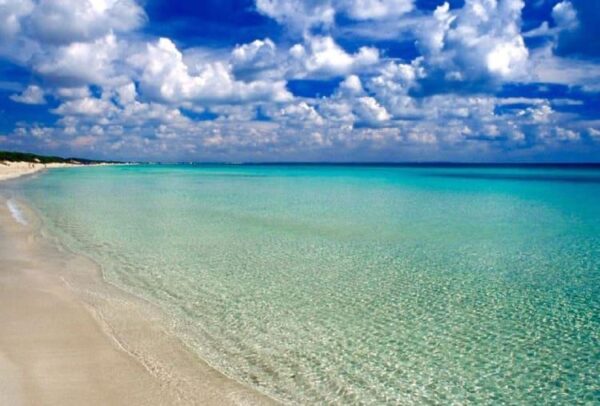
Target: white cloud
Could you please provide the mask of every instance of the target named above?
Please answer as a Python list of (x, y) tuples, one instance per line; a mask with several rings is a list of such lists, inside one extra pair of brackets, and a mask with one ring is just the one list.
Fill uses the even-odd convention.
[(251, 80), (255, 79), (276, 80), (280, 80), (284, 75), (287, 65), (286, 61), (279, 55), (277, 47), (271, 39), (267, 38), (263, 40), (258, 39), (246, 44), (238, 45), (232, 50), (230, 60), (233, 71), (237, 78)]
[(385, 65), (380, 69), (379, 74), (371, 78), (367, 83), (367, 87), (392, 114), (399, 117), (411, 117), (418, 116), (422, 114), (419, 110), (413, 98), (408, 96), (408, 92), (417, 84), (417, 80), (425, 75), (423, 68), (420, 65), (422, 61), (417, 59), (410, 64), (390, 62)]
[[(134, 0), (0, 0), (0, 54), (33, 73), (35, 83), (44, 83), (11, 96), (14, 101), (42, 103), (46, 94), (61, 102), (52, 112), (60, 116), (55, 127), (19, 123), (12, 135), (0, 141), (33, 139), (40, 148), (61, 145), (84, 151), (105, 151), (113, 157), (121, 153), (159, 158), (188, 156), (197, 160), (206, 157), (225, 160), (248, 157), (311, 158), (341, 156), (362, 159), (389, 151), (389, 158), (402, 159), (405, 150), (427, 159), (477, 156), (486, 153), (526, 150), (534, 142), (539, 151), (549, 144), (566, 148), (582, 138), (600, 140), (597, 122), (585, 121), (560, 106), (581, 106), (582, 100), (554, 100), (542, 98), (497, 98), (486, 91), (499, 82), (546, 82), (581, 86), (584, 90), (597, 91), (600, 73), (597, 62), (556, 57), (551, 40), (577, 25), (578, 15), (570, 1), (561, 1), (546, 18), (554, 20), (527, 35), (547, 36), (548, 47), (527, 50), (521, 32), (522, 0), (466, 0), (462, 8), (451, 9), (447, 2), (431, 13), (415, 9), (412, 0), (257, 0), (257, 10), (286, 26), (280, 43), (261, 36), (252, 42), (224, 48), (198, 47), (190, 49), (178, 48), (172, 39), (132, 33), (145, 21), (144, 11)], [(351, 43), (362, 26), (361, 43), (376, 44), (381, 37), (404, 43), (418, 39), (419, 56), (410, 61), (398, 60), (371, 46), (349, 51), (339, 44)], [(286, 80), (344, 78), (330, 97), (293, 97), (286, 88)], [(214, 113), (208, 120), (194, 120), (187, 111)], [(4, 82), (14, 94), (24, 87)], [(446, 85), (460, 93), (435, 92)]]
[(52, 111), (56, 114), (65, 115), (97, 116), (107, 116), (115, 111), (115, 106), (109, 101), (97, 98), (89, 97), (81, 99), (70, 100), (63, 103), (57, 108)]
[(10, 96), (10, 99), (16, 102), (20, 103), (36, 105), (46, 104), (46, 102), (43, 89), (38, 86), (34, 85), (30, 85), (20, 94), (14, 94)]
[(392, 89), (396, 92), (405, 92), (413, 86), (417, 80), (425, 76), (425, 70), (421, 67), (422, 59), (417, 57), (411, 64), (409, 64), (390, 62), (383, 66), (379, 71), (379, 75), (374, 77), (370, 82), (371, 86), (375, 88), (384, 88), (386, 87)]
[(386, 20), (395, 19), (406, 14), (414, 9), (414, 0), (256, 0), (256, 6), (258, 11), (274, 19), (281, 24), (286, 26), (293, 31), (306, 34), (312, 27), (330, 28), (334, 25), (336, 14), (342, 14), (355, 21), (372, 20)]
[(562, 32), (568, 31), (576, 29), (579, 25), (578, 15), (576, 10), (570, 1), (563, 1), (558, 3), (553, 7), (551, 15), (555, 25), (551, 28), (548, 21), (543, 21), (540, 26), (523, 34), (524, 37), (551, 37), (555, 43)]
[(541, 124), (548, 123), (552, 120), (554, 113), (552, 108), (547, 101), (544, 103), (536, 106), (530, 107), (526, 109), (519, 112), (518, 116), (525, 118), (528, 122), (536, 124)]
[(438, 7), (429, 22), (425, 23), (418, 33), (418, 43), (425, 57), (426, 63), (433, 67), (444, 71), (446, 79), (464, 81), (481, 77), (489, 77), (507, 80), (521, 77), (527, 74), (528, 51), (520, 31), (521, 13), (524, 4), (522, 0), (469, 0), (462, 9), (451, 10), (448, 3)]
[(380, 124), (389, 120), (391, 117), (387, 110), (377, 102), (377, 100), (372, 97), (360, 97), (357, 101), (355, 108), (355, 112), (360, 119), (369, 124), (376, 125)]
[(573, 29), (577, 27), (579, 23), (577, 17), (577, 13), (575, 9), (570, 1), (562, 1), (554, 6), (552, 10), (552, 16), (558, 27), (562, 29)]
[(256, 0), (256, 6), (258, 11), (274, 19), (281, 24), (286, 25), (293, 30), (303, 32), (313, 26), (318, 25), (329, 26), (333, 24), (335, 15), (335, 9), (331, 3), (331, 1), (325, 0)]
[(117, 87), (115, 90), (119, 104), (123, 106), (129, 105), (136, 101), (137, 93), (134, 83), (131, 82), (124, 85)]
[(541, 48), (532, 53), (531, 60), (531, 80), (537, 82), (552, 83), (568, 85), (580, 85), (586, 87), (593, 91), (599, 91), (594, 88), (594, 84), (600, 83), (600, 63), (593, 61), (561, 57), (554, 55), (552, 47), (547, 47)]
[(327, 123), (339, 128), (351, 129), (356, 119), (356, 117), (353, 111), (353, 107), (350, 100), (343, 98), (328, 98), (320, 101), (319, 110), (326, 119)]
[(113, 32), (130, 31), (139, 27), (144, 23), (146, 18), (144, 10), (133, 0), (41, 0), (29, 17), (28, 22), (30, 29), (36, 38), (43, 42), (66, 44), (74, 42), (90, 41), (107, 35)]
[(180, 103), (185, 101), (206, 102), (225, 102), (232, 103), (246, 101), (261, 100), (282, 101), (289, 100), (291, 96), (285, 87), (285, 81), (264, 81), (260, 80), (249, 82), (237, 81), (230, 70), (230, 66), (221, 61), (209, 62), (195, 67), (196, 74), (190, 74), (190, 68), (185, 64), (182, 54), (171, 40), (167, 38), (161, 38), (156, 43), (148, 43), (145, 51), (131, 57), (129, 61), (139, 72), (140, 85), (143, 92), (147, 95), (159, 100), (172, 103)]
[(548, 21), (544, 21), (540, 26), (531, 30), (527, 32), (523, 33), (523, 37), (526, 38), (541, 37), (551, 35), (555, 33), (555, 30), (550, 28)]
[(405, 14), (413, 10), (414, 6), (414, 0), (341, 0), (337, 2), (342, 9), (352, 18), (356, 20), (367, 20), (388, 19), (397, 17)]
[(273, 65), (276, 54), (276, 45), (268, 38), (261, 40), (255, 40), (248, 44), (237, 45), (232, 52), (232, 63), (237, 67), (251, 69), (262, 69), (270, 67)]
[(291, 104), (285, 107), (278, 112), (275, 117), (279, 116), (280, 118), (285, 119), (288, 124), (297, 127), (304, 127), (308, 125), (322, 126), (325, 122), (322, 116), (317, 112), (313, 106), (311, 106), (305, 102), (301, 102), (297, 104)]
[(157, 103), (144, 103), (136, 101), (125, 106), (121, 110), (117, 110), (118, 114), (115, 123), (124, 126), (129, 126), (133, 125), (140, 126), (152, 126), (156, 123), (167, 123), (172, 130), (176, 131), (184, 128), (190, 124), (190, 120), (182, 114), (179, 109), (167, 106)]
[(100, 84), (113, 79), (121, 73), (116, 71), (113, 66), (122, 45), (128, 45), (129, 41), (119, 40), (119, 35), (139, 28), (146, 21), (145, 11), (133, 0), (39, 0), (35, 1), (23, 0), (1, 0), (0, 5), (0, 53), (15, 63), (32, 69), (35, 73), (48, 78), (55, 84), (73, 86), (93, 83)]
[(568, 141), (575, 141), (580, 139), (580, 134), (577, 132), (573, 130), (560, 127), (559, 127), (554, 131), (556, 131), (556, 135), (559, 140)]
[(306, 38), (306, 45), (298, 44), (294, 45), (290, 50), (290, 54), (302, 68), (296, 76), (339, 76), (348, 74), (375, 64), (379, 61), (379, 52), (376, 48), (366, 47), (361, 47), (355, 54), (349, 54), (337, 44), (331, 36), (315, 36)]
[(600, 129), (591, 128), (591, 127), (587, 129), (588, 133), (592, 138), (600, 140)]
[(421, 47), (423, 51), (429, 55), (430, 57), (439, 55), (443, 49), (445, 44), (445, 36), (450, 28), (450, 24), (456, 19), (456, 16), (449, 12), (450, 8), (449, 3), (445, 2), (445, 3), (437, 7), (434, 11), (431, 19), (424, 21), (420, 29), (417, 30), (418, 40), (417, 44)]
[(30, 0), (3, 0), (0, 3), (0, 40), (6, 40), (20, 32), (22, 27), (21, 22), (21, 18), (31, 13), (34, 9), (34, 3)]
[(88, 97), (90, 94), (89, 88), (86, 86), (79, 87), (60, 87), (56, 89), (56, 96), (62, 99), (75, 99)]
[(33, 68), (37, 73), (47, 77), (51, 80), (64, 85), (102, 84), (113, 81), (119, 74), (115, 69), (114, 63), (119, 58), (121, 50), (118, 38), (114, 34), (110, 34), (90, 42), (75, 42), (68, 45), (50, 49), (44, 54), (39, 55), (33, 63)]
[(341, 82), (338, 89), (338, 93), (342, 95), (348, 95), (353, 96), (362, 94), (364, 91), (360, 78), (356, 75), (349, 75)]
[(511, 42), (502, 42), (496, 45), (486, 56), (487, 67), (490, 72), (505, 77), (509, 77), (516, 72), (522, 73), (522, 68), (527, 61), (528, 56), (528, 52), (521, 37), (515, 37)]

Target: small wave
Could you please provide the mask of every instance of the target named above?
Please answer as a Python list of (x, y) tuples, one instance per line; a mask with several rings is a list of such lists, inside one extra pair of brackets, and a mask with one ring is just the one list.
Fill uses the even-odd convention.
[(28, 224), (22, 212), (18, 207), (16, 203), (15, 203), (12, 199), (7, 201), (7, 206), (11, 214), (15, 220), (19, 223), (23, 225), (27, 225)]

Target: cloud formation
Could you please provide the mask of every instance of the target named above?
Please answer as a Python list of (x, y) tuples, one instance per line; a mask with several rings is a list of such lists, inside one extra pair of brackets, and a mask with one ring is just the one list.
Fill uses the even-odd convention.
[(329, 36), (321, 37), (308, 37), (306, 40), (306, 45), (301, 44), (297, 44), (291, 47), (289, 51), (290, 55), (297, 63), (299, 68), (297, 75), (301, 77), (314, 75), (321, 76), (337, 76), (346, 75), (352, 72), (359, 71), (375, 64), (379, 61), (379, 52), (376, 48), (368, 47), (361, 47), (355, 54), (349, 54), (343, 49)]
[(268, 101), (285, 101), (292, 98), (285, 86), (285, 81), (266, 81), (258, 80), (249, 82), (237, 81), (233, 75), (229, 65), (222, 61), (213, 61), (202, 64), (198, 64), (191, 69), (185, 62), (182, 54), (171, 40), (167, 38), (161, 38), (155, 43), (149, 43), (144, 51), (129, 58), (129, 62), (139, 73), (140, 88), (147, 96), (169, 103), (179, 103), (187, 101), (206, 102), (227, 102), (231, 103), (263, 100)]
[[(16, 119), (1, 131), (0, 147), (45, 150), (84, 155), (144, 159), (197, 160), (471, 160), (592, 159), (600, 150), (599, 68), (597, 43), (582, 40), (597, 32), (599, 11), (582, 0), (556, 0), (547, 8), (527, 4), (522, 0), (466, 0), (460, 8), (443, 1), (431, 9), (414, 0), (256, 0), (247, 18), (265, 18), (278, 28), (255, 33), (255, 38), (228, 46), (196, 38), (173, 38), (156, 26), (142, 4), (133, 0), (4, 0), (0, 5), (0, 67), (11, 73), (5, 82), (4, 102), (19, 106), (25, 114), (32, 105), (47, 111), (31, 120)], [(536, 26), (525, 20), (527, 12), (538, 12)]]
[(31, 104), (46, 104), (46, 102), (43, 89), (38, 86), (34, 85), (29, 85), (23, 92), (19, 94), (14, 94), (10, 96), (10, 99), (18, 103)]

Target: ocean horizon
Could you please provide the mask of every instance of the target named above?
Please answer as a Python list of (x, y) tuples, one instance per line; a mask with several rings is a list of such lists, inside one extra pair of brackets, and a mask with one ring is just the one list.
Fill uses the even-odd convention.
[(59, 169), (6, 184), (10, 197), (31, 206), (42, 221), (44, 230), (74, 252), (88, 256), (101, 266), (105, 280), (159, 307), (172, 321), (171, 330), (203, 359), (223, 373), (282, 402), (292, 404), (480, 404), (597, 403), (600, 327), (600, 164), (327, 163), (215, 164), (206, 163), (117, 166)]

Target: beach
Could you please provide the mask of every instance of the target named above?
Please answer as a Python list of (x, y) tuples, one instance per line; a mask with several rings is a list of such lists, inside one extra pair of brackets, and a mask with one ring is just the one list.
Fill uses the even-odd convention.
[(47, 163), (49, 164), (26, 162), (16, 162), (0, 161), (0, 181), (12, 179), (27, 175), (30, 175), (47, 169), (80, 166), (76, 164), (58, 163)]
[(393, 166), (273, 165), (139, 165), (61, 167), (0, 184), (0, 380), (1, 404), (269, 404), (274, 399), (285, 404), (562, 404), (597, 403), (598, 293), (597, 277), (600, 266), (600, 167)]
[[(198, 404), (206, 405), (243, 404), (271, 404), (271, 400), (223, 375), (207, 365), (164, 329), (165, 320), (159, 311), (148, 304), (104, 282), (99, 268), (92, 261), (69, 252), (41, 234), (33, 212), (29, 212), (25, 204), (3, 196), (0, 183), (0, 326), (0, 405), (79, 405), (84, 404), (145, 405)], [(3, 174), (3, 179), (33, 173), (46, 168), (41, 165), (12, 165)]]

